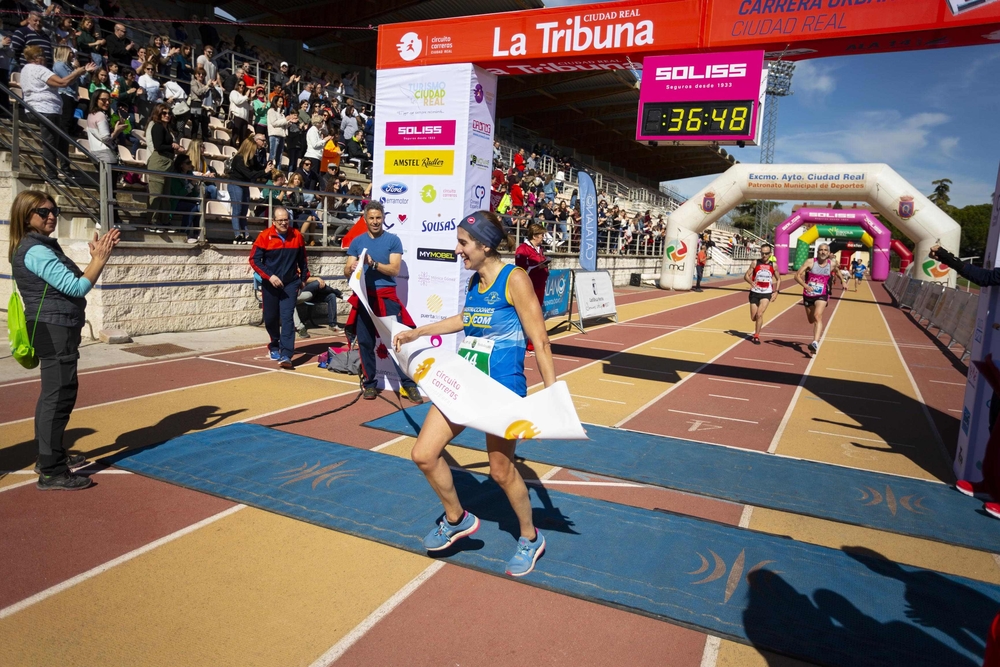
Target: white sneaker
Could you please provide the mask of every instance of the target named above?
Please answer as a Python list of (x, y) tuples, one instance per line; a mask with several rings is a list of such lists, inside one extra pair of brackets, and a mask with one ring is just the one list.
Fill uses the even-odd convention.
[(808, 345), (809, 349), (814, 352), (818, 352), (819, 347), (819, 343), (816, 341), (814, 341)]
[(195, 238), (188, 238), (186, 241), (187, 244), (195, 244), (199, 241)]

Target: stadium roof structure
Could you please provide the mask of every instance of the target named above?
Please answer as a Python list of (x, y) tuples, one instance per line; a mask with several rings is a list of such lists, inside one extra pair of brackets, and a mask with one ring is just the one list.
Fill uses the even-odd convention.
[[(652, 147), (634, 140), (639, 94), (637, 80), (630, 70), (500, 76), (496, 121), (512, 118), (515, 123), (561, 145), (624, 169), (655, 188), (657, 182), (720, 173), (736, 161), (723, 150), (709, 147)], [(305, 25), (377, 26), (387, 24), (489, 14), (543, 8), (542, 0), (374, 0), (350, 3), (330, 3), (326, 0), (283, 0), (278, 6), (258, 0), (233, 0), (219, 6), (242, 22)], [(332, 61), (373, 67), (376, 61), (377, 31), (254, 27), (263, 32), (282, 38), (301, 39), (310, 51)]]

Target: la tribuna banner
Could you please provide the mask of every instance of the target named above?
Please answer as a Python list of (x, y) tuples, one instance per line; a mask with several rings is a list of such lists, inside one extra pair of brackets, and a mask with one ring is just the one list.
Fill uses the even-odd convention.
[(645, 0), (543, 9), (383, 25), (379, 27), (378, 69), (470, 62), (498, 75), (521, 75), (641, 67), (645, 55), (753, 49), (765, 49), (768, 58), (801, 59), (805, 58), (986, 44), (1000, 41), (1000, 0)]

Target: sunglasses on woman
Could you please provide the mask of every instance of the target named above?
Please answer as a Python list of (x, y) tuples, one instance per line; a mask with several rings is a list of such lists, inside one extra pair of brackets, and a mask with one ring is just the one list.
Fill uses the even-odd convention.
[(52, 207), (41, 207), (34, 209), (34, 213), (44, 220), (48, 218), (50, 214), (51, 215), (58, 217), (61, 211), (58, 206)]

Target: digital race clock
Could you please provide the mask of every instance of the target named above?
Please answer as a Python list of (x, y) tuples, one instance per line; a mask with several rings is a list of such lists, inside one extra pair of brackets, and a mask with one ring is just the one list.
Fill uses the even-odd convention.
[(762, 51), (648, 57), (644, 60), (636, 138), (641, 141), (654, 141), (688, 145), (733, 144), (756, 145), (762, 119), (766, 79)]
[(643, 106), (642, 115), (642, 134), (669, 137), (684, 137), (709, 135), (746, 135), (750, 132), (754, 108), (754, 101), (750, 100), (722, 102), (697, 102), (651, 103)]

